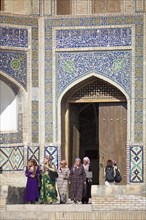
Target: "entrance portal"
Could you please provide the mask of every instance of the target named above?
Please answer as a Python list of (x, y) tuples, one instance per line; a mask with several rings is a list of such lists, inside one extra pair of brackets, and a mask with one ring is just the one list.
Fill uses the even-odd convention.
[(123, 177), (122, 184), (126, 184), (126, 153), (127, 131), (127, 104), (125, 96), (115, 87), (105, 82), (94, 77), (94, 79), (88, 79), (88, 84), (86, 81), (78, 85), (80, 89), (75, 88), (71, 89), (69, 93), (63, 98), (62, 103), (62, 159), (66, 158), (70, 167), (73, 165), (75, 157), (79, 157), (82, 159), (86, 156), (90, 157), (93, 173), (93, 184), (104, 184), (104, 168), (108, 159), (117, 160), (118, 166), (120, 169)]

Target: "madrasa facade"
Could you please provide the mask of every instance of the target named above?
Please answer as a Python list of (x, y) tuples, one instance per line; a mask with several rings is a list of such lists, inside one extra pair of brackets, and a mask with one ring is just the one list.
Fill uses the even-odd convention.
[(140, 0), (14, 0), (1, 0), (0, 23), (0, 86), (1, 122), (0, 149), (1, 185), (24, 186), (24, 169), (29, 159), (34, 158), (39, 164), (43, 159), (45, 154), (50, 154), (54, 163), (58, 167), (61, 159), (66, 159), (70, 168), (77, 157), (89, 156), (93, 169), (93, 184), (98, 185), (104, 184), (103, 170), (108, 159), (116, 160), (122, 174), (122, 185), (134, 185), (140, 188), (144, 186), (146, 173), (145, 159), (146, 155), (146, 0)]

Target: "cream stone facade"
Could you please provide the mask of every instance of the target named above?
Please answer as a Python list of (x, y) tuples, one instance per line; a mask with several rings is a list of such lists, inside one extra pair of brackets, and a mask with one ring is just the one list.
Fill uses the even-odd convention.
[[(6, 130), (1, 129), (0, 144), (1, 189), (2, 195), (2, 207), (6, 207), (6, 199), (9, 188), (13, 187), (20, 188), (25, 186), (26, 180), (24, 176), (24, 170), (28, 160), (34, 157), (39, 164), (47, 152), (52, 155), (54, 163), (58, 166), (60, 160), (66, 158), (70, 166), (76, 156), (83, 157), (85, 153), (90, 155), (94, 169), (98, 176), (94, 181), (93, 192), (93, 211), (99, 211), (106, 210), (106, 198), (110, 193), (110, 202), (117, 203), (125, 210), (123, 197), (129, 205), (129, 195), (133, 197), (133, 207), (129, 210), (134, 210), (134, 206), (139, 204), (134, 202), (137, 197), (142, 205), (139, 209), (142, 213), (139, 219), (143, 219), (145, 202), (146, 166), (146, 68), (146, 0), (1, 0), (0, 23), (0, 85), (5, 84), (11, 91), (7, 97), (8, 101), (13, 94), (16, 98), (16, 118), (11, 116), (17, 125), (15, 129), (9, 130), (10, 125), (5, 124)], [(103, 184), (103, 166), (105, 166), (106, 158), (113, 155), (118, 162), (123, 174), (123, 181), (119, 191), (115, 188), (107, 192)], [(110, 127), (114, 124), (111, 142), (106, 153), (104, 136), (108, 139), (105, 123)], [(95, 136), (89, 133), (96, 127), (97, 142), (87, 143), (93, 147), (86, 146), (82, 147), (81, 142), (85, 145), (87, 141), (82, 137), (87, 135), (91, 139)], [(82, 116), (88, 117), (95, 113), (96, 124), (88, 125), (81, 122)], [(1, 115), (7, 112), (9, 107), (3, 104), (4, 108), (1, 108)], [(86, 134), (80, 129), (85, 126), (90, 128)], [(86, 111), (80, 117), (80, 113), (85, 107)], [(106, 104), (107, 114), (103, 112)], [(113, 111), (108, 109), (112, 105)], [(120, 106), (115, 110), (114, 106)], [(104, 192), (105, 197), (100, 196)]]

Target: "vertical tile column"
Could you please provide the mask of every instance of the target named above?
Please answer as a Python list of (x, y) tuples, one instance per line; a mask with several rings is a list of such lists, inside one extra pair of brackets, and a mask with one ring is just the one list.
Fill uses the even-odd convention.
[(45, 71), (44, 65), (45, 53), (45, 42), (44, 33), (45, 29), (44, 24), (44, 17), (40, 17), (39, 20), (38, 27), (39, 25), (38, 34), (39, 42), (38, 40), (39, 46), (39, 134), (40, 154), (41, 160), (43, 157), (44, 152), (45, 138), (45, 103), (45, 87), (44, 89), (45, 83), (45, 75), (44, 71)]
[(38, 92), (39, 81), (38, 76), (38, 23), (37, 26), (32, 28), (32, 143), (38, 143), (39, 141), (39, 107)]
[(144, 65), (143, 68), (144, 68), (143, 71), (143, 136), (144, 152), (144, 181), (146, 184), (146, 13), (144, 16), (144, 42), (143, 49), (144, 47), (143, 52), (144, 52), (143, 65)]
[(143, 60), (143, 18), (142, 16), (138, 16), (135, 22), (136, 26), (135, 24), (135, 127), (135, 143), (140, 143), (140, 145), (143, 141), (143, 64), (142, 66)]

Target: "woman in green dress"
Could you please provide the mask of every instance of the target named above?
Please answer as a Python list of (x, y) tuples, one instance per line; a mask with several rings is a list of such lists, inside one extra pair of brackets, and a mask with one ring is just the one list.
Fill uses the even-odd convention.
[(51, 204), (57, 202), (57, 196), (56, 185), (57, 171), (55, 164), (52, 163), (50, 155), (46, 155), (48, 156), (45, 156), (44, 161), (41, 167), (41, 171), (42, 177), (41, 182), (40, 199), (40, 203)]

